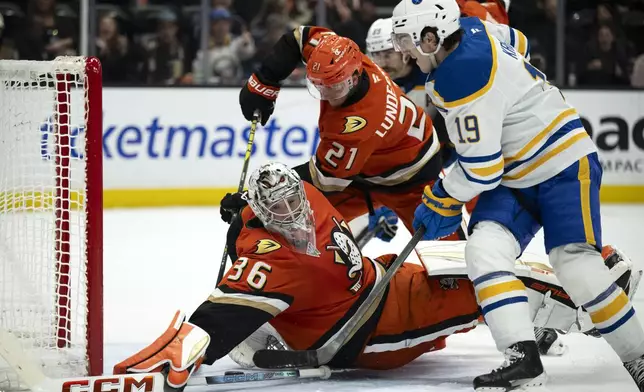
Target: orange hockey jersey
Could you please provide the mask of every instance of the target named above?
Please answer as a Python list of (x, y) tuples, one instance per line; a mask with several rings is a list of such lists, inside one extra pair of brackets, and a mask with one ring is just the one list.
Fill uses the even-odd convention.
[[(355, 312), (384, 273), (384, 267), (378, 262), (362, 256), (346, 224), (338, 213), (317, 189), (304, 181), (307, 198), (314, 207), (318, 256), (310, 256), (295, 252), (281, 236), (257, 225), (257, 219), (250, 208), (245, 208), (242, 213), (243, 226), (236, 241), (238, 259), (208, 300), (214, 304), (247, 308), (249, 323), (255, 324), (251, 332), (268, 320), (292, 349), (303, 349), (318, 348), (334, 335)], [(369, 319), (373, 320), (373, 328), (365, 332), (371, 332), (377, 322), (377, 309), (372, 309)], [(227, 336), (239, 343), (247, 336)], [(224, 318), (226, 312), (218, 311), (216, 318)], [(355, 347), (362, 348), (362, 342)]]
[[(311, 160), (309, 167), (311, 178), (316, 187), (324, 191), (341, 191), (356, 180), (364, 184), (380, 188), (399, 187), (437, 179), (440, 168), (440, 160), (438, 156), (439, 142), (434, 132), (431, 118), (425, 114), (423, 109), (415, 105), (387, 75), (367, 57), (363, 56), (363, 71), (361, 84), (363, 91), (355, 92), (341, 107), (334, 107), (322, 100), (319, 120), (320, 142), (315, 155)], [(295, 33), (303, 58), (306, 62), (319, 41), (332, 32), (322, 27), (300, 27)]]
[(456, 0), (459, 6), (463, 15), (468, 16), (475, 16), (482, 20), (497, 23), (508, 25), (509, 21), (508, 15), (502, 0), (493, 0), (481, 2), (474, 0)]

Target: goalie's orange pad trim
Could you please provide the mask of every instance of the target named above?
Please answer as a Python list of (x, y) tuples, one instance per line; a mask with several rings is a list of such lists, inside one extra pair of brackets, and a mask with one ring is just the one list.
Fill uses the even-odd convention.
[(616, 253), (616, 251), (611, 245), (607, 245), (602, 248), (602, 256), (604, 260), (608, 259), (613, 253)]
[(141, 362), (146, 360), (152, 357), (168, 345), (177, 334), (181, 325), (185, 319), (185, 315), (182, 311), (177, 311), (172, 321), (166, 331), (150, 345), (128, 358), (114, 366), (113, 373), (116, 374), (126, 374), (128, 368), (135, 366)]

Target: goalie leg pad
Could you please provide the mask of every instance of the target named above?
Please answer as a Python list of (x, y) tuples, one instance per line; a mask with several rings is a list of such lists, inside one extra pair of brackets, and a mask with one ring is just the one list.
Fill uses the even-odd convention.
[(187, 384), (189, 378), (198, 368), (204, 360), (205, 352), (210, 342), (210, 335), (197, 326), (185, 321), (185, 313), (178, 311), (175, 315), (168, 329), (153, 343), (134, 355), (115, 365), (114, 374), (159, 372), (167, 369), (166, 383), (173, 388), (181, 388)]
[(615, 283), (623, 289), (630, 299), (632, 299), (637, 291), (643, 272), (641, 268), (636, 268), (630, 258), (617, 248), (611, 245), (603, 246), (602, 255)]
[(243, 368), (248, 369), (256, 367), (253, 358), (256, 351), (267, 349), (270, 350), (286, 350), (287, 348), (280, 335), (270, 324), (266, 323), (237, 346), (228, 354), (230, 358)]
[(582, 243), (576, 243), (557, 247), (550, 252), (550, 260), (559, 279), (570, 296), (577, 304), (582, 305), (588, 311), (593, 322), (598, 330), (625, 363), (644, 355), (644, 331), (636, 316), (631, 302), (620, 286), (614, 283), (613, 279), (600, 254), (593, 246)]

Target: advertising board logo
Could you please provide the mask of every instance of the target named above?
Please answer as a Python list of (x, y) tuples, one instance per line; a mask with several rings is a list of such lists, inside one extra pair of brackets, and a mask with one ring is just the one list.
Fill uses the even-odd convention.
[(103, 377), (88, 378), (64, 382), (61, 388), (61, 392), (151, 392), (155, 390), (155, 378), (152, 376), (146, 376), (144, 377), (132, 375), (133, 376)]
[[(45, 160), (51, 160), (56, 152), (56, 143), (60, 142), (56, 140), (57, 136), (53, 117), (50, 117), (43, 122), (40, 127), (40, 148), (41, 158)], [(68, 129), (67, 141), (66, 145), (69, 147), (71, 158), (80, 160), (84, 159), (83, 153), (84, 149), (84, 127), (72, 126), (71, 124)]]
[(599, 151), (600, 160), (605, 173), (639, 173), (644, 174), (644, 117), (636, 119), (631, 125), (624, 117), (616, 115), (601, 116), (596, 123), (592, 123), (587, 117), (580, 117), (584, 127), (594, 141)]
[[(156, 160), (173, 159), (196, 159), (243, 158), (251, 129), (246, 125), (240, 127), (225, 123), (213, 124), (166, 123), (160, 116), (152, 118), (146, 123), (104, 124), (103, 135), (103, 155), (105, 160), (116, 159), (152, 159)], [(258, 126), (256, 139), (250, 155), (262, 154), (271, 159), (296, 158), (307, 159), (314, 154), (319, 142), (319, 129), (310, 125), (282, 122), (279, 117), (273, 116), (265, 126)], [(57, 146), (53, 118), (46, 118), (40, 126), (40, 155), (43, 160), (52, 160)], [(85, 127), (69, 126), (69, 145), (71, 158), (82, 160), (85, 140)]]

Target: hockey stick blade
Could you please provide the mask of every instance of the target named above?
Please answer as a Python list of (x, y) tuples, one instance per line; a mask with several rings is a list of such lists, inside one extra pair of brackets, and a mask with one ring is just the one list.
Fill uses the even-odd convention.
[(299, 351), (279, 350), (258, 350), (253, 357), (253, 361), (258, 367), (267, 369), (286, 368), (311, 367), (319, 366), (318, 354), (317, 350), (303, 350)]
[(330, 368), (326, 366), (310, 369), (290, 369), (270, 371), (254, 371), (250, 372), (238, 371), (227, 372), (223, 375), (202, 376), (192, 377), (187, 386), (196, 386), (239, 383), (277, 380), (315, 378), (326, 379), (330, 377), (332, 372)]
[(382, 294), (397, 271), (415, 248), (417, 244), (422, 238), (425, 232), (425, 228), (421, 226), (391, 265), (380, 281), (375, 286), (353, 316), (338, 332), (333, 339), (328, 340), (323, 346), (315, 350), (299, 350), (293, 351), (271, 350), (258, 350), (253, 357), (253, 362), (257, 367), (269, 369), (303, 367), (318, 367), (330, 362), (359, 326), (360, 321), (377, 298)]

